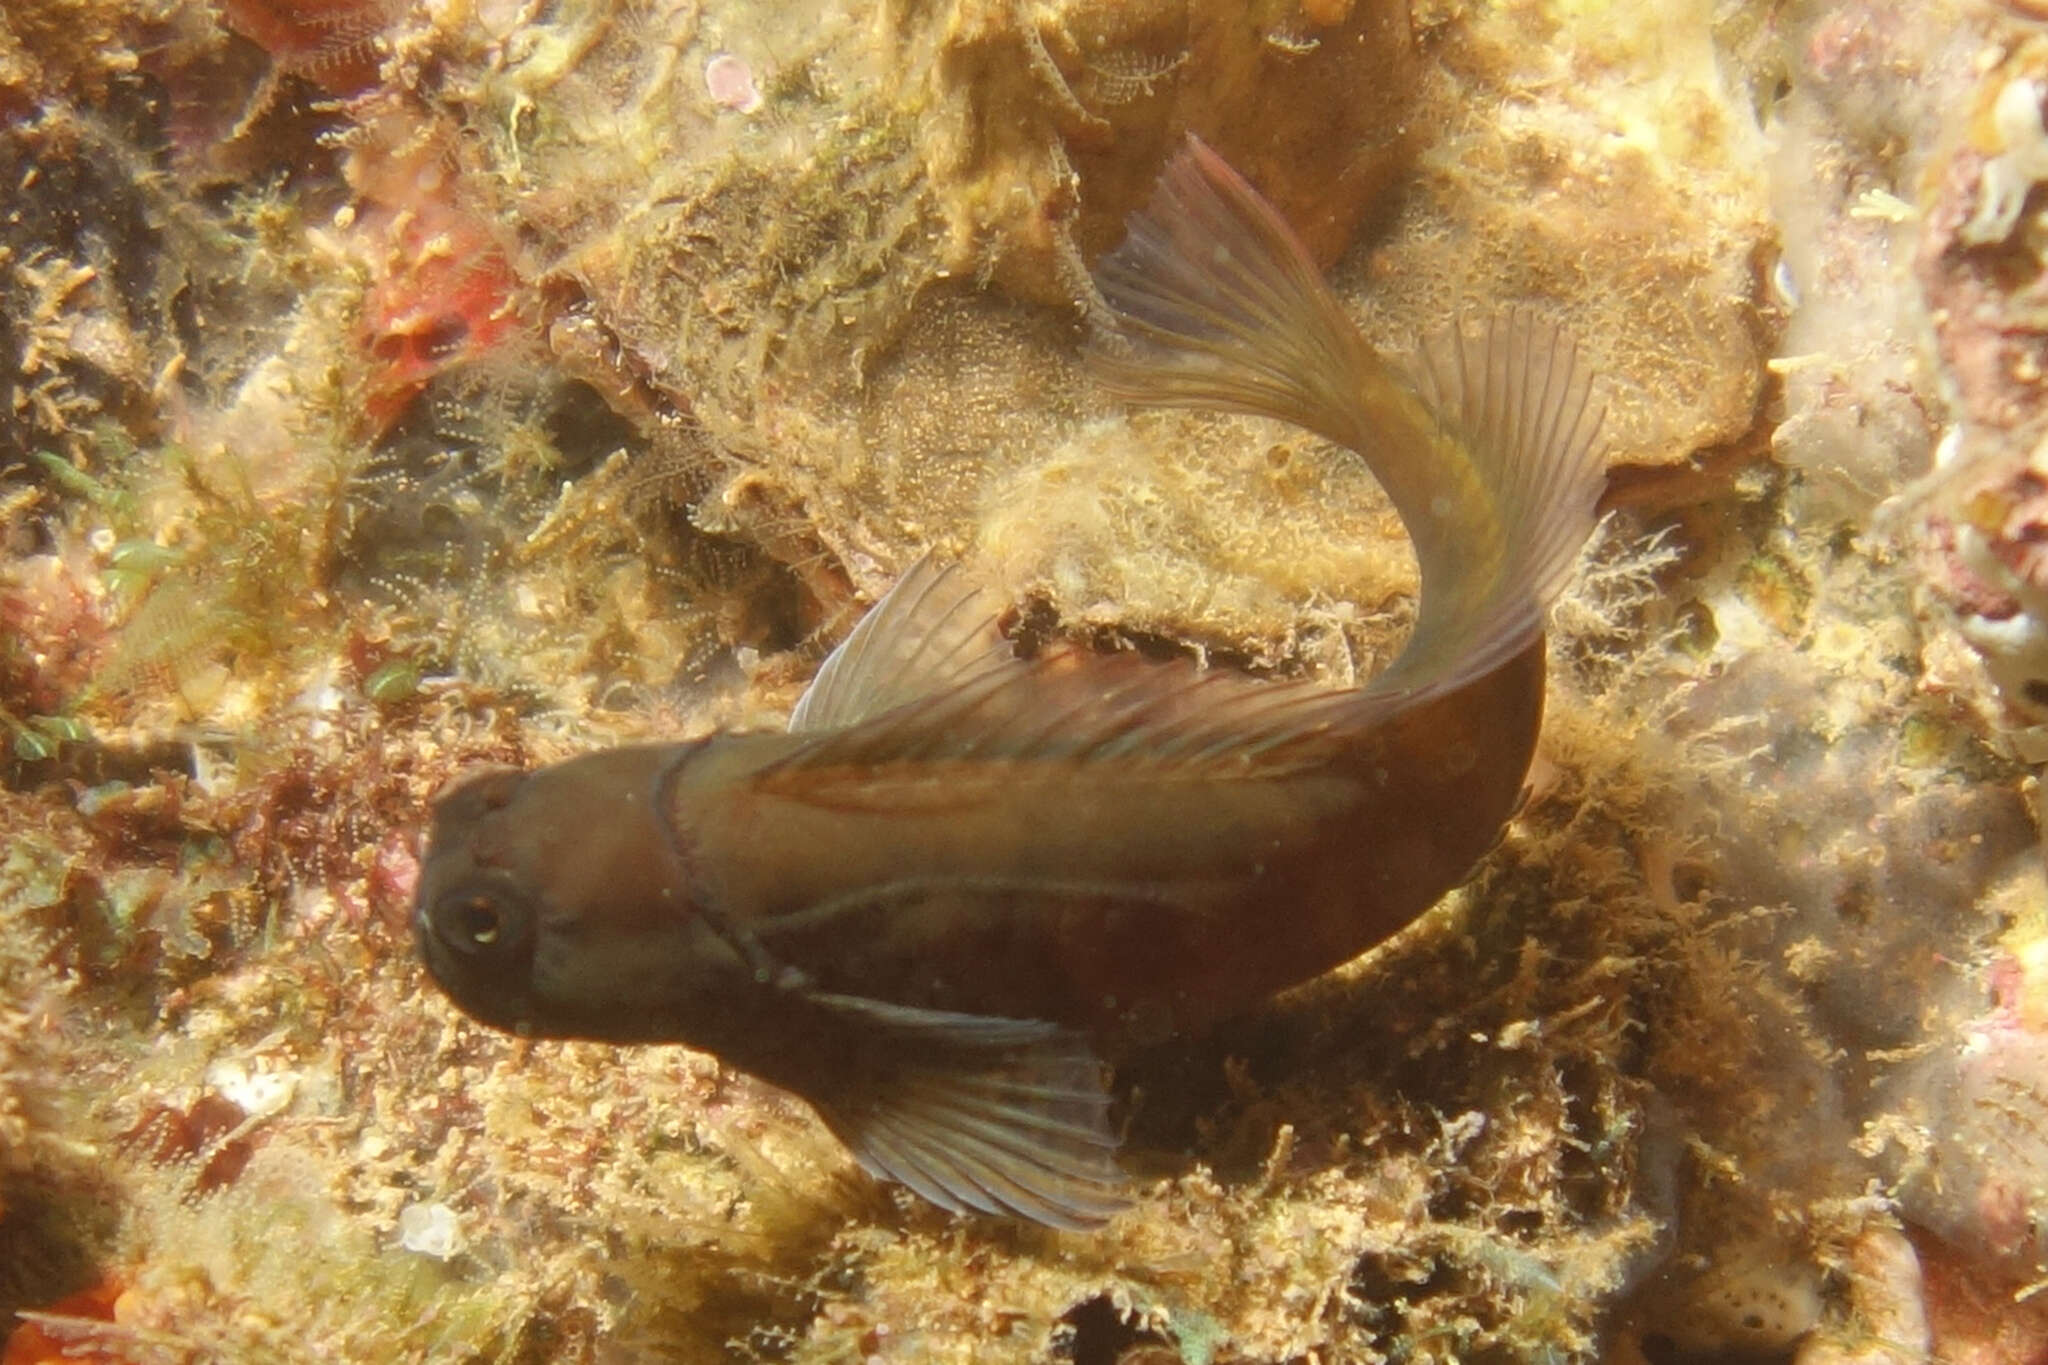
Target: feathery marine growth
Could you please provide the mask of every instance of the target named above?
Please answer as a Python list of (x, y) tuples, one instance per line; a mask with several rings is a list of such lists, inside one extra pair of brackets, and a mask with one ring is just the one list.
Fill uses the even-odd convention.
[(1417, 627), (1400, 658), (1362, 689), (1334, 690), (1060, 646), (1023, 659), (996, 627), (997, 605), (956, 567), (917, 563), (827, 660), (783, 733), (741, 733), (598, 752), (532, 772), (494, 770), (460, 782), (436, 802), (415, 918), (426, 965), (455, 1002), (480, 1020), (527, 1035), (698, 1046), (807, 1100), (868, 1169), (941, 1205), (1082, 1228), (1125, 1205), (1107, 1113), (1106, 1065), (1140, 1046), (1200, 1030), (1378, 944), (1442, 897), (1493, 843), (1518, 799), (1543, 712), (1543, 616), (1589, 531), (1602, 474), (1593, 386), (1566, 338), (1522, 313), (1431, 339), (1407, 372), (1380, 358), (1343, 313), (1286, 225), (1219, 157), (1191, 139), (1097, 277), (1113, 323), (1096, 356), (1105, 383), (1132, 402), (1232, 409), (1285, 419), (1355, 449), (1386, 488), (1414, 542), (1423, 580)]

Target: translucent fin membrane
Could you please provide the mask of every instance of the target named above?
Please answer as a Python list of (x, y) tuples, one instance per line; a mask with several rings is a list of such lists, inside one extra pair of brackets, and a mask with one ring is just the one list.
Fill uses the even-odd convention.
[(1352, 325), (1287, 226), (1248, 184), (1199, 141), (1192, 139), (1166, 168), (1151, 203), (1130, 221), (1128, 241), (1099, 264), (1096, 277), (1115, 324), (1098, 342), (1093, 362), (1107, 387), (1134, 402), (1234, 409), (1290, 421), (1357, 449), (1386, 488), (1414, 542), (1423, 580), (1418, 626), (1406, 652), (1368, 691), (1414, 697), (1448, 691), (1489, 671), (1530, 644), (1589, 531), (1604, 470), (1594, 385), (1569, 338), (1528, 312), (1515, 311), (1440, 335), (1423, 348), (1409, 375), (1384, 362)]
[(1322, 282), (1314, 263), (1284, 221), (1220, 157), (1193, 137), (1166, 167), (1147, 209), (1130, 220), (1126, 242), (1096, 265), (1095, 280), (1117, 317), (1117, 330), (1099, 336), (1091, 360), (1104, 387), (1133, 402), (1233, 409), (1303, 424), (1341, 441), (1350, 441), (1344, 387), (1371, 354)]
[(871, 1173), (903, 1184), (947, 1210), (1012, 1216), (1066, 1229), (1091, 1229), (1128, 1205), (1123, 1176), (1114, 1159), (1116, 1140), (1108, 1125), (1104, 1067), (1080, 1035), (1048, 1023), (919, 1010), (851, 997), (813, 996), (839, 1014), (847, 1026), (889, 1040), (876, 1051), (893, 1059), (882, 1074), (863, 1078), (847, 1103), (820, 1103), (821, 1115)]
[(1438, 678), (1438, 691), (1483, 674), (1517, 653), (1542, 631), (1544, 615), (1566, 582), (1595, 521), (1595, 509), (1605, 478), (1605, 450), (1599, 439), (1603, 416), (1591, 374), (1579, 361), (1576, 343), (1556, 326), (1524, 310), (1511, 310), (1434, 336), (1416, 359), (1416, 388), (1490, 496), (1498, 541), (1491, 575), (1473, 573), (1457, 584), (1450, 610), (1421, 622), (1407, 652), (1418, 675)]
[(997, 628), (995, 601), (987, 592), (956, 574), (953, 564), (939, 563), (928, 554), (916, 562), (825, 661), (791, 714), (787, 729), (796, 734), (837, 729), (1013, 664), (1013, 650)]
[(924, 697), (843, 730), (821, 733), (799, 749), (758, 771), (748, 780), (783, 797), (845, 808), (883, 809), (896, 798), (925, 799), (874, 779), (876, 772), (897, 765), (969, 762), (1017, 764), (1013, 780), (1023, 781), (1050, 766), (1110, 762), (1145, 766), (1160, 776), (1173, 769), (1190, 781), (1271, 776), (1328, 759), (1316, 741), (1340, 719), (1349, 728), (1406, 704), (1404, 698), (1331, 691), (1315, 684), (1263, 682), (1220, 670), (1201, 671), (1185, 661), (1161, 663), (1131, 655), (1103, 656), (1064, 651), (978, 676), (958, 688)]

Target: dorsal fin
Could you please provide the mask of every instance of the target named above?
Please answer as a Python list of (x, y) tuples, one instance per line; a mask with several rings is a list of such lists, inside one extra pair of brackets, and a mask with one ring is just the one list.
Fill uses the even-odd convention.
[(956, 571), (956, 565), (925, 554), (912, 566), (829, 655), (792, 712), (787, 727), (792, 734), (840, 730), (928, 695), (959, 687), (984, 674), (1017, 667), (1013, 649), (997, 627), (999, 605), (991, 594)]
[[(998, 628), (995, 597), (959, 570), (928, 555), (916, 562), (829, 657), (793, 712), (788, 729), (809, 741), (754, 773), (753, 781), (770, 786), (796, 773), (810, 784), (821, 770), (966, 759), (1081, 763), (1106, 760), (1185, 765), (1225, 759), (1244, 776), (1296, 767), (1306, 756), (1290, 752), (1298, 741), (1314, 739), (1342, 710), (1344, 723), (1361, 723), (1358, 695), (1298, 682), (1265, 682), (1227, 671), (1205, 671), (1186, 661), (1157, 662), (1130, 653), (1107, 655), (1072, 646), (1054, 647), (1035, 659), (1020, 659)], [(1390, 711), (1403, 699), (1388, 697), (1381, 704)]]
[(1188, 660), (1159, 662), (1130, 653), (1105, 655), (1067, 646), (1025, 663), (984, 670), (955, 687), (916, 699), (842, 730), (824, 732), (753, 773), (749, 781), (803, 799), (826, 799), (823, 773), (843, 769), (858, 783), (877, 766), (960, 761), (1079, 764), (1105, 761), (1186, 768), (1190, 776), (1265, 777), (1327, 760), (1319, 739), (1334, 726), (1355, 727), (1408, 704), (1405, 696), (1368, 696), (1307, 683), (1262, 681), (1224, 670), (1201, 670)]

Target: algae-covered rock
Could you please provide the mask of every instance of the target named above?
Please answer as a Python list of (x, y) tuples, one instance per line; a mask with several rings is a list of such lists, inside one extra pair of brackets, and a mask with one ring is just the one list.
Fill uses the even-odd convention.
[[(49, 1310), (15, 1340), (30, 1360), (240, 1360), (1681, 1361), (2008, 1349), (2031, 1329), (2047, 1183), (2035, 681), (2040, 658), (2039, 151), (2048, 65), (2018, 6), (1277, 0), (512, 3), (36, 0), (0, 19), (0, 1312)], [(1045, 635), (1351, 683), (1382, 666), (1413, 619), (1413, 562), (1385, 498), (1346, 451), (1247, 417), (1124, 411), (1093, 383), (1085, 352), (1102, 309), (1088, 274), (1188, 133), (1205, 139), (1278, 205), (1370, 336), (1397, 354), (1460, 318), (1517, 306), (1562, 323), (1604, 377), (1615, 514), (1556, 614), (1544, 745), (1520, 814), (1468, 884), (1388, 946), (1217, 1031), (1131, 1060), (1116, 1091), (1138, 1205), (1094, 1235), (952, 1218), (865, 1177), (801, 1105), (699, 1053), (508, 1040), (459, 1018), (414, 965), (409, 920), (425, 806), (459, 772), (735, 725), (773, 726), (859, 610), (929, 547), (964, 554)]]

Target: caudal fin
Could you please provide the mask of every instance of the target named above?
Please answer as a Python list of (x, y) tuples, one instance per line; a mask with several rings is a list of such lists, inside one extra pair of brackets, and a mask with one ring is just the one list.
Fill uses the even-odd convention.
[(1127, 241), (1097, 265), (1096, 280), (1114, 315), (1092, 358), (1106, 387), (1135, 403), (1229, 409), (1287, 420), (1357, 449), (1386, 489), (1414, 543), (1423, 583), (1417, 628), (1402, 656), (1369, 690), (1437, 694), (1482, 675), (1528, 646), (1590, 531), (1604, 474), (1595, 386), (1570, 339), (1532, 314), (1518, 311), (1446, 331), (1425, 345), (1409, 366), (1389, 365), (1358, 332), (1283, 219), (1214, 152), (1192, 137), (1166, 168), (1148, 208), (1131, 219)]
[(1128, 220), (1126, 241), (1094, 267), (1095, 282), (1116, 315), (1114, 330), (1099, 336), (1090, 360), (1104, 387), (1131, 401), (1153, 405), (1214, 407), (1285, 419), (1349, 444), (1346, 388), (1361, 366), (1372, 363), (1371, 351), (1324, 284), (1315, 264), (1285, 221), (1215, 152), (1193, 135), (1163, 171), (1148, 207)]
[(1566, 583), (1595, 522), (1597, 503), (1605, 482), (1605, 447), (1599, 438), (1605, 414), (1573, 337), (1527, 310), (1515, 309), (1449, 327), (1426, 342), (1414, 362), (1416, 389), (1491, 490), (1502, 543), (1494, 582), (1472, 582), (1469, 609), (1457, 620), (1433, 625), (1437, 639), (1411, 641), (1410, 654), (1426, 651), (1445, 663), (1455, 656), (1457, 678), (1476, 677), (1515, 654), (1542, 628), (1544, 614)]

